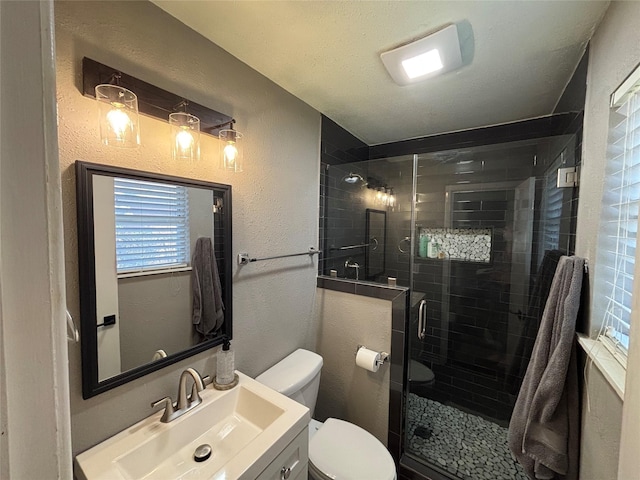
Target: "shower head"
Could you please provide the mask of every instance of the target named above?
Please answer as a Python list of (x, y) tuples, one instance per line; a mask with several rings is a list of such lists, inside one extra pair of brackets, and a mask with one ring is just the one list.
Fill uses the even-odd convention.
[(362, 176), (356, 173), (354, 173), (350, 172), (349, 174), (344, 176), (341, 180), (349, 184), (355, 184), (359, 182), (363, 182), (361, 183), (366, 186), (368, 184), (367, 183)]

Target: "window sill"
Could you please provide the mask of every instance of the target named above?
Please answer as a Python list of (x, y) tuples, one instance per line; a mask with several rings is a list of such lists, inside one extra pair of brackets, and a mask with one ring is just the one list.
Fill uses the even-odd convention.
[(626, 371), (622, 365), (616, 360), (611, 352), (600, 342), (578, 333), (578, 342), (591, 361), (600, 371), (619, 397), (624, 401), (624, 394)]
[(136, 271), (123, 273), (118, 273), (117, 276), (118, 279), (123, 279), (137, 277), (156, 275), (163, 274), (170, 274), (184, 272), (188, 272), (192, 270), (192, 266), (182, 266), (184, 267), (168, 268), (163, 268), (151, 270)]

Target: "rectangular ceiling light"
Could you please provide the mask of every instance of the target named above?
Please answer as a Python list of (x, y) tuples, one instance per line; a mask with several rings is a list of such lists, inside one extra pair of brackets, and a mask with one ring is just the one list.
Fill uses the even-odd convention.
[(407, 76), (411, 79), (417, 78), (436, 71), (442, 69), (443, 65), (439, 53), (438, 49), (434, 49), (427, 52), (405, 60), (401, 62)]
[(400, 85), (406, 85), (424, 80), (458, 68), (462, 65), (462, 61), (456, 24), (452, 24), (430, 35), (411, 43), (381, 54), (381, 59), (394, 81)]

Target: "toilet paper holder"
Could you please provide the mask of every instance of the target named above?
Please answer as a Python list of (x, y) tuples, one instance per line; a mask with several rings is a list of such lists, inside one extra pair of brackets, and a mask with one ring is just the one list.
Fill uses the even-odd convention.
[[(385, 362), (389, 360), (390, 355), (386, 352), (381, 351), (379, 352), (380, 356), (380, 360), (376, 362), (378, 366), (382, 366)], [(357, 356), (358, 351), (362, 348), (368, 348), (364, 345), (362, 345), (358, 344), (354, 356)]]

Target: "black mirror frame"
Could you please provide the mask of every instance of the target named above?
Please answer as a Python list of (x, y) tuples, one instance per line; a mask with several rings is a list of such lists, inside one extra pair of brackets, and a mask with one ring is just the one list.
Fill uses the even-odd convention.
[[(233, 304), (232, 299), (232, 219), (231, 186), (227, 185), (111, 166), (95, 164), (77, 160), (76, 165), (76, 189), (80, 300), (81, 322), (82, 396), (86, 399), (102, 393), (221, 344), (227, 339), (232, 339)], [(222, 219), (224, 231), (223, 239), (224, 261), (223, 301), (225, 306), (225, 321), (223, 326), (222, 335), (151, 363), (145, 364), (101, 381), (98, 376), (98, 367), (96, 317), (95, 262), (93, 203), (93, 182), (91, 177), (96, 174), (114, 177), (118, 176), (143, 180), (169, 182), (190, 187), (208, 188), (214, 190), (223, 201), (224, 215)]]

